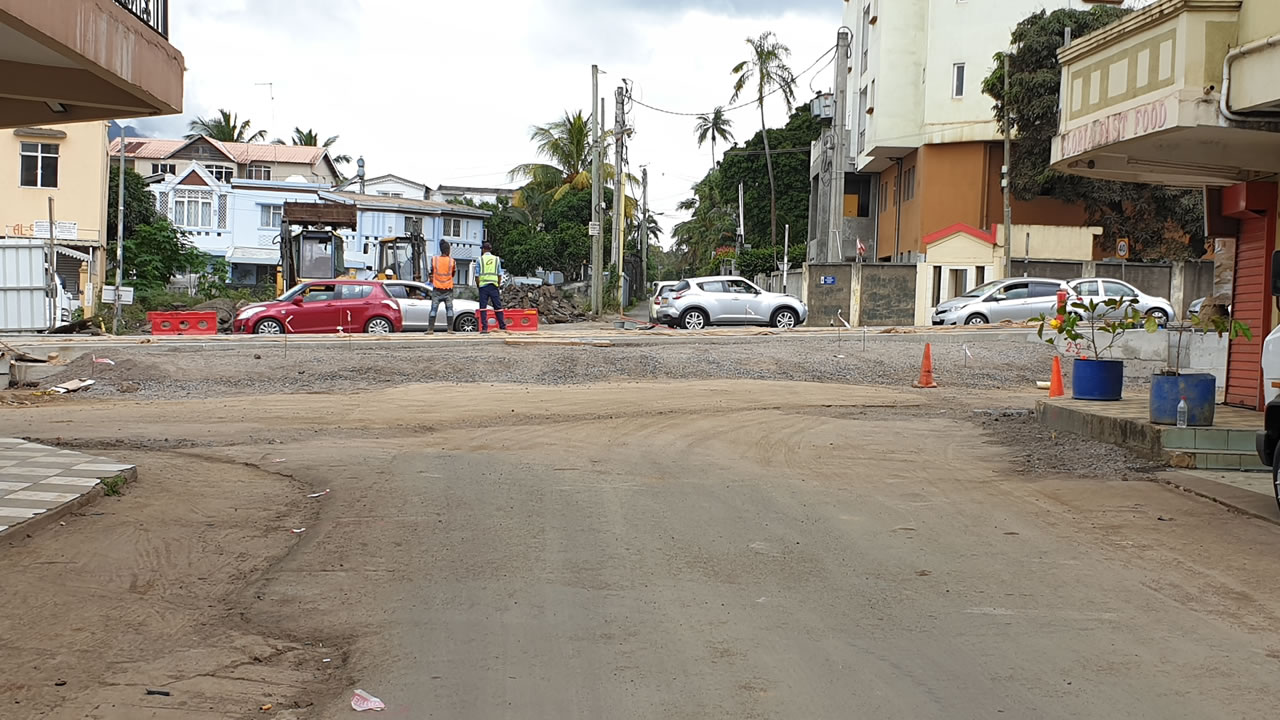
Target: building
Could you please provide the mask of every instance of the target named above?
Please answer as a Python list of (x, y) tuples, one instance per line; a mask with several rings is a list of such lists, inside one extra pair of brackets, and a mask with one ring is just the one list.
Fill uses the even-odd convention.
[(339, 190), (349, 192), (361, 192), (369, 195), (418, 199), (431, 199), (432, 189), (427, 185), (415, 182), (393, 174), (389, 174), (362, 181), (358, 178), (351, 179), (339, 186)]
[[(338, 182), (340, 175), (327, 149), (323, 147), (254, 143), (221, 142), (206, 136), (180, 140), (141, 138), (128, 139), (124, 148), (125, 166), (142, 175), (185, 176), (191, 167), (198, 164), (219, 182), (228, 183), (235, 179), (262, 180), (299, 180), (331, 187)], [(121, 139), (111, 141), (110, 154), (112, 159), (119, 157)]]
[[(153, 175), (150, 188), (162, 213), (185, 232), (196, 247), (216, 257), (225, 258), (231, 266), (230, 283), (245, 286), (272, 284), (280, 261), (279, 239), (285, 202), (328, 202), (357, 205), (357, 229), (341, 231), (345, 241), (343, 256), (350, 270), (359, 270), (377, 265), (378, 239), (405, 236), (405, 218), (421, 218), (428, 249), (434, 253), (443, 239), (454, 245), (453, 256), (461, 260), (477, 257), (484, 234), (484, 220), (490, 213), (477, 209), (412, 198), (353, 193), (333, 189), (328, 182), (307, 182), (296, 176), (289, 180), (266, 180), (218, 177), (198, 161), (179, 174)], [(459, 283), (471, 282), (469, 263), (460, 263)]]
[(1228, 356), (1226, 403), (1262, 410), (1261, 342), (1278, 322), (1269, 290), (1272, 255), (1277, 246), (1277, 212), (1280, 196), (1275, 178), (1280, 171), (1280, 5), (1276, 0), (1159, 0), (1101, 30), (1073, 41), (1057, 53), (1062, 66), (1059, 129), (1052, 152), (1053, 167), (1063, 172), (1104, 179), (1206, 188), (1208, 229), (1214, 239), (1235, 238), (1232, 315), (1251, 327), (1253, 340), (1233, 339)]
[[(1004, 141), (992, 113), (992, 101), (980, 87), (993, 68), (993, 55), (1007, 48), (1015, 25), (1036, 11), (1069, 7), (1080, 0), (1002, 0), (998, 2), (970, 2), (966, 0), (847, 0), (843, 24), (853, 31), (844, 120), (848, 132), (844, 216), (861, 220), (843, 242), (839, 258), (811, 251), (811, 259), (837, 261), (855, 259), (860, 244), (866, 259), (914, 262), (925, 252), (924, 238), (958, 223), (983, 229), (1003, 220), (1002, 170)], [(1013, 203), (1014, 222), (1024, 225), (1082, 227), (1086, 219), (1083, 208), (1044, 198)], [(825, 247), (827, 238), (814, 238), (814, 246)]]
[(169, 43), (168, 0), (60, 0), (51, 3), (28, 0), (0, 0), (0, 129), (181, 113), (185, 65), (183, 55)]
[(513, 199), (516, 189), (440, 185), (431, 195), (431, 199), (441, 202), (464, 202), (468, 200), (477, 204), (484, 203), (498, 204), (499, 198), (505, 198), (509, 201)]

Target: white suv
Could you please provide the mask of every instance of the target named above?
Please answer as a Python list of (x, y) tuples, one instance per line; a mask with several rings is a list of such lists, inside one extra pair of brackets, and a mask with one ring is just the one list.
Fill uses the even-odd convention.
[(658, 320), (671, 326), (694, 330), (699, 330), (711, 325), (760, 325), (788, 329), (803, 324), (807, 318), (807, 306), (795, 296), (767, 292), (743, 278), (731, 276), (714, 276), (684, 280), (661, 293)]

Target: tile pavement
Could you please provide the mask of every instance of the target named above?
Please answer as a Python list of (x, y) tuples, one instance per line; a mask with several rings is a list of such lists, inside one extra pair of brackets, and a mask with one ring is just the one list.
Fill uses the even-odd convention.
[(94, 489), (102, 480), (121, 474), (131, 474), (137, 469), (132, 465), (115, 463), (103, 458), (27, 442), (20, 439), (0, 438), (0, 534), (34, 518), (77, 500)]

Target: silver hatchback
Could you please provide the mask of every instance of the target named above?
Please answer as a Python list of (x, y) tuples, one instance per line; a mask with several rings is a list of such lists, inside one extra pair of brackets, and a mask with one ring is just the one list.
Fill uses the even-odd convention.
[(659, 298), (658, 320), (668, 325), (693, 330), (699, 330), (711, 325), (762, 325), (785, 329), (793, 328), (806, 322), (808, 310), (806, 304), (793, 296), (765, 291), (743, 278), (731, 276), (714, 276), (684, 280), (662, 292)]
[(1062, 281), (1054, 279), (1020, 277), (988, 282), (969, 291), (958, 297), (941, 303), (935, 308), (932, 318), (932, 325), (982, 325), (1004, 321), (1025, 322), (1042, 314), (1053, 314), (1056, 310), (1058, 291), (1067, 289), (1067, 285)]

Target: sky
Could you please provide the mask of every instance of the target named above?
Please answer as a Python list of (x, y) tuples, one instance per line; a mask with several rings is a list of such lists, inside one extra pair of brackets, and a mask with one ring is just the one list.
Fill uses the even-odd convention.
[[(184, 115), (132, 121), (142, 133), (156, 137), (182, 137), (190, 120), (227, 108), (275, 137), (288, 138), (294, 127), (313, 128), (323, 138), (338, 134), (337, 152), (365, 158), (368, 178), (390, 173), (428, 184), (518, 187), (506, 175), (514, 165), (538, 160), (528, 130), (579, 109), (589, 112), (592, 64), (599, 64), (609, 126), (614, 122), (614, 89), (625, 79), (631, 80), (635, 99), (672, 111), (699, 113), (730, 103), (734, 65), (748, 57), (746, 38), (770, 30), (792, 49), (791, 66), (798, 74), (834, 45), (844, 6), (841, 0), (238, 0), (171, 2), (171, 41), (186, 57)], [(711, 165), (710, 145), (698, 148), (693, 131), (695, 118), (661, 114), (636, 105), (627, 120), (634, 132), (629, 151), (630, 169), (650, 168), (649, 202), (665, 229), (683, 217), (674, 209)], [(834, 72), (825, 60), (801, 79), (796, 94), (800, 103), (833, 86)], [(759, 112), (752, 106), (730, 113), (737, 138), (745, 142), (760, 126)], [(769, 125), (783, 125), (788, 113), (777, 96), (765, 100)]]

